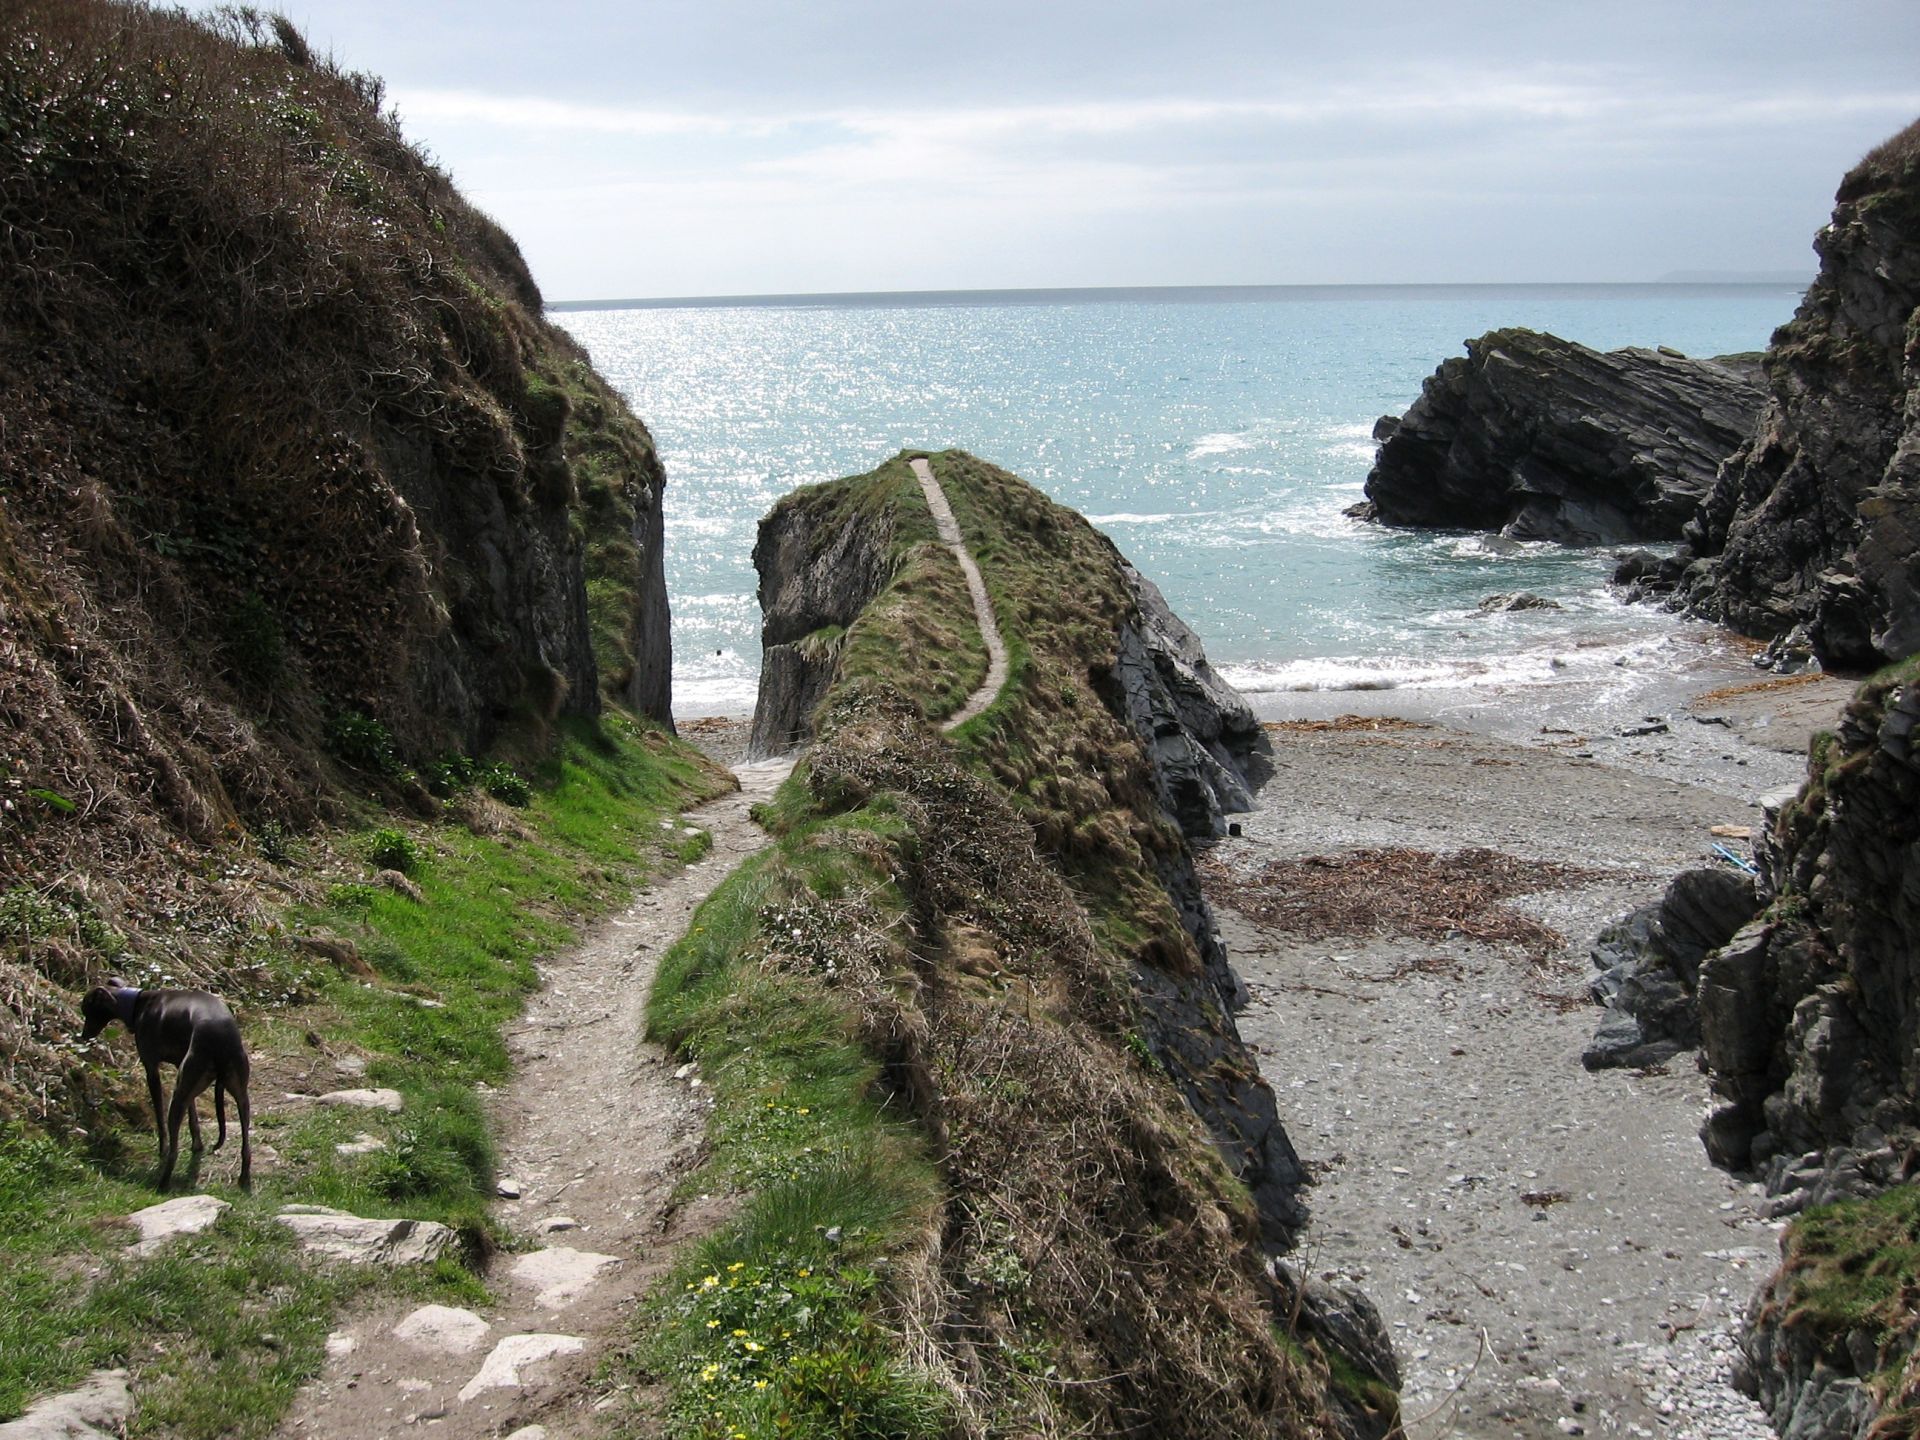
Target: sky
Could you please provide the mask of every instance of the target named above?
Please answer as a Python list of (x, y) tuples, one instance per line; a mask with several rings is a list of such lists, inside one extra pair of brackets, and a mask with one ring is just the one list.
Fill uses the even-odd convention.
[(283, 0), (315, 48), (384, 79), (407, 133), (517, 237), (549, 301), (886, 290), (1132, 285), (1648, 281), (1679, 271), (1805, 273), (1841, 174), (1877, 142), (1920, 116), (1920, 4), (1913, 0), (1350, 0), (1336, 5), (1257, 0)]

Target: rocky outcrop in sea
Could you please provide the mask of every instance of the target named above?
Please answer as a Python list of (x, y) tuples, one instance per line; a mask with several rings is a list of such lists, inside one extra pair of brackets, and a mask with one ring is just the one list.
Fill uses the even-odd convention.
[(1380, 444), (1360, 514), (1389, 525), (1497, 531), (1511, 538), (1586, 545), (1677, 539), (1713, 484), (1717, 466), (1747, 435), (1764, 397), (1755, 368), (1747, 359), (1693, 360), (1674, 352), (1631, 349), (1604, 353), (1546, 334), (1516, 328), (1492, 331), (1466, 343), (1467, 355), (1443, 362), (1404, 417), (1382, 417), (1373, 431)]
[(1802, 628), (1816, 656), (1829, 668), (1867, 670), (1920, 650), (1920, 349), (1920, 123), (1873, 150), (1842, 182), (1831, 221), (1814, 240), (1822, 268), (1793, 320), (1778, 332), (1764, 362), (1770, 395), (1756, 430), (1730, 459), (1686, 537), (1689, 560), (1680, 584), (1687, 605), (1748, 634), (1771, 638)]

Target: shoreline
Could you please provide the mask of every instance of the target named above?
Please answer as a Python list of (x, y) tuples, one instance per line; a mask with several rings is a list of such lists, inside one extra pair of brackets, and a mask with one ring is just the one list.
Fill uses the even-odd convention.
[[(1579, 696), (1542, 708), (1487, 695), (1410, 708), (1408, 691), (1258, 698), (1275, 745), (1275, 770), (1237, 836), (1208, 847), (1201, 869), (1231, 957), (1253, 996), (1238, 1022), (1280, 1101), (1281, 1116), (1316, 1184), (1305, 1197), (1314, 1217), (1293, 1263), (1366, 1292), (1386, 1319), (1402, 1369), (1410, 1440), (1575, 1434), (1762, 1440), (1773, 1435), (1760, 1410), (1726, 1383), (1736, 1328), (1752, 1290), (1774, 1268), (1779, 1224), (1758, 1216), (1756, 1187), (1710, 1167), (1696, 1135), (1707, 1089), (1689, 1053), (1646, 1071), (1585, 1072), (1579, 1056), (1603, 1013), (1588, 999), (1589, 946), (1601, 927), (1659, 894), (1678, 870), (1712, 864), (1710, 825), (1757, 822), (1762, 796), (1802, 777), (1810, 731), (1833, 722), (1853, 682), (1824, 675), (1783, 680), (1707, 663), (1611, 708), (1591, 700), (1583, 731), (1553, 724)], [(1268, 868), (1328, 856), (1327, 876), (1359, 871), (1368, 852), (1390, 851), (1458, 866), (1475, 847), (1542, 869), (1543, 879), (1507, 909), (1565, 938), (1544, 962), (1499, 939), (1288, 931), (1255, 917)], [(1370, 908), (1390, 876), (1362, 893)]]

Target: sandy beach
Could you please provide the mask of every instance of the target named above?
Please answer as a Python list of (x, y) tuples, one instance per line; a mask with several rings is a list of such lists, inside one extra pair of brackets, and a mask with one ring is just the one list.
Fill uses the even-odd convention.
[[(1317, 715), (1271, 720), (1276, 768), (1242, 834), (1211, 847), (1203, 866), (1231, 956), (1254, 994), (1239, 1022), (1277, 1093), (1294, 1144), (1316, 1177), (1308, 1239), (1296, 1259), (1314, 1273), (1362, 1287), (1387, 1319), (1402, 1368), (1408, 1433), (1417, 1440), (1446, 1436), (1652, 1435), (1722, 1440), (1771, 1435), (1759, 1411), (1724, 1383), (1732, 1325), (1775, 1256), (1777, 1226), (1756, 1217), (1754, 1188), (1709, 1167), (1696, 1137), (1707, 1089), (1689, 1054), (1649, 1072), (1585, 1072), (1579, 1057), (1601, 1014), (1587, 999), (1588, 945), (1607, 922), (1659, 894), (1676, 871), (1715, 863), (1709, 826), (1758, 824), (1760, 797), (1799, 779), (1808, 731), (1831, 722), (1852, 686), (1825, 676), (1782, 683), (1727, 656), (1582, 715), (1577, 697), (1453, 696), (1444, 716), (1407, 693), (1363, 696), (1372, 715), (1342, 720)], [(1492, 900), (1449, 934), (1421, 921), (1419, 884), (1486, 881)], [(1300, 929), (1289, 907), (1322, 919)]]

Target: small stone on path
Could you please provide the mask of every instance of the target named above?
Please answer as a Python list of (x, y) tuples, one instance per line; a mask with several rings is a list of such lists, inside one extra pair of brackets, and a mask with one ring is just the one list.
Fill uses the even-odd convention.
[(528, 1425), (507, 1435), (506, 1440), (547, 1440), (548, 1433), (545, 1427), (540, 1425)]
[(414, 1310), (395, 1325), (392, 1331), (394, 1337), (412, 1345), (443, 1352), (467, 1352), (480, 1348), (492, 1326), (472, 1310), (429, 1303)]
[(123, 1433), (132, 1405), (126, 1369), (96, 1370), (78, 1390), (40, 1400), (15, 1420), (0, 1424), (0, 1440), (108, 1440)]
[(544, 1308), (557, 1308), (571, 1303), (595, 1283), (602, 1271), (619, 1263), (619, 1257), (563, 1247), (550, 1247), (520, 1256), (513, 1264), (510, 1273), (515, 1281), (536, 1291), (536, 1303)]
[(367, 1132), (359, 1132), (352, 1141), (338, 1143), (335, 1147), (337, 1154), (350, 1157), (381, 1151), (387, 1148), (385, 1141)]
[(336, 1105), (383, 1109), (398, 1114), (403, 1108), (404, 1102), (400, 1091), (388, 1088), (355, 1088), (328, 1092), (317, 1097), (317, 1104)]
[(513, 1178), (503, 1177), (496, 1182), (496, 1193), (500, 1198), (509, 1199), (520, 1199), (524, 1192), (524, 1187), (521, 1181)]
[(521, 1386), (520, 1369), (558, 1355), (578, 1353), (585, 1348), (585, 1341), (578, 1337), (546, 1333), (506, 1336), (492, 1350), (478, 1373), (458, 1393), (463, 1404), (489, 1388), (517, 1388)]
[(542, 1228), (545, 1233), (555, 1233), (573, 1230), (579, 1228), (579, 1222), (571, 1216), (562, 1215), (550, 1217), (543, 1222)]
[(230, 1207), (228, 1202), (209, 1195), (195, 1194), (175, 1198), (134, 1212), (128, 1218), (141, 1231), (141, 1239), (129, 1248), (133, 1254), (144, 1256), (154, 1253), (168, 1240), (181, 1235), (197, 1233), (211, 1226)]
[(336, 1331), (329, 1335), (326, 1342), (326, 1354), (330, 1360), (342, 1360), (353, 1353), (357, 1347), (357, 1339), (343, 1331)]
[(290, 1204), (274, 1218), (294, 1229), (305, 1249), (329, 1258), (360, 1264), (372, 1263), (394, 1266), (433, 1260), (454, 1243), (454, 1231), (439, 1222), (411, 1219), (370, 1219), (326, 1207)]

